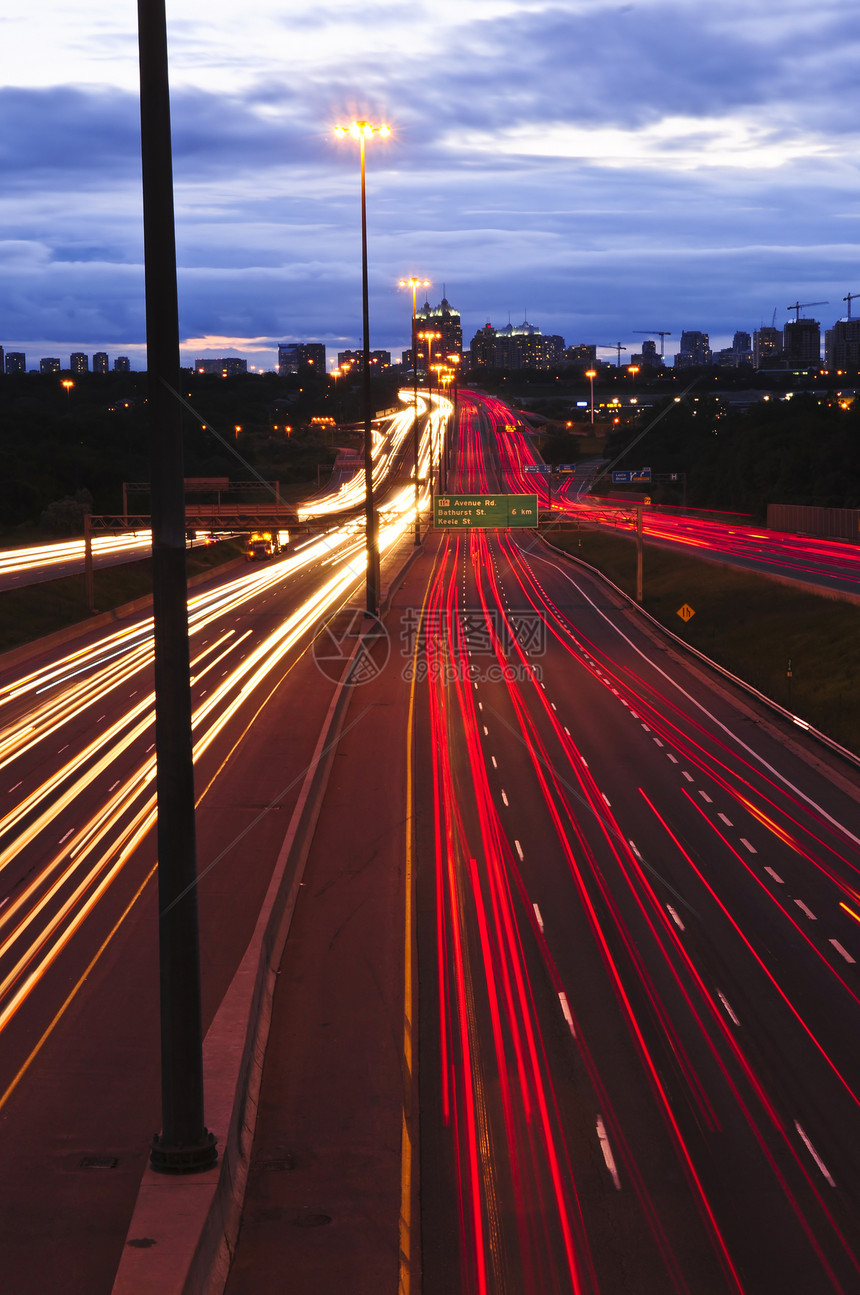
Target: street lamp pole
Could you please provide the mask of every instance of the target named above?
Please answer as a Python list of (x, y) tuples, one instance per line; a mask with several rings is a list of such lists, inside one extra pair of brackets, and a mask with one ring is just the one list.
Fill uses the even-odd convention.
[(412, 354), (413, 376), (413, 461), (414, 487), (415, 529), (414, 543), (417, 547), (420, 543), (419, 492), (419, 446), (417, 392), (418, 387), (417, 364), (417, 331), (416, 292), (418, 286), (430, 287), (430, 280), (422, 280), (412, 275), (409, 279), (398, 281), (401, 287), (409, 286), (412, 290)]
[(590, 420), (592, 427), (594, 423), (594, 379), (596, 375), (596, 371), (591, 369), (586, 372), (586, 376), (590, 379)]
[(432, 346), (434, 341), (441, 340), (442, 336), (441, 332), (429, 330), (418, 333), (417, 337), (427, 342), (428, 346), (427, 368), (428, 382), (428, 394), (430, 429), (430, 474), (432, 478), (434, 456), (433, 433), (432, 388)]
[(334, 133), (340, 137), (348, 134), (359, 141), (360, 151), (361, 235), (362, 249), (363, 378), (364, 408), (364, 461), (366, 496), (366, 550), (367, 554), (366, 609), (372, 615), (377, 615), (379, 603), (379, 559), (377, 519), (374, 501), (373, 484), (372, 424), (369, 331), (369, 301), (367, 249), (365, 158), (365, 139), (376, 134), (387, 136), (390, 132), (386, 125), (376, 127), (366, 121), (355, 121), (349, 127), (337, 126)]

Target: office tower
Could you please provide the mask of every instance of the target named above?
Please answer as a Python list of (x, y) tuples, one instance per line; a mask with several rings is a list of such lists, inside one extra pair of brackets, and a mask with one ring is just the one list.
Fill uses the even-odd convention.
[(416, 330), (442, 333), (441, 340), (433, 344), (433, 354), (443, 359), (452, 354), (461, 356), (463, 351), (461, 320), (460, 314), (452, 308), (450, 303), (444, 295), (438, 306), (433, 306), (427, 301), (416, 312)]
[(287, 343), (278, 345), (278, 372), (280, 376), (295, 375), (305, 371), (314, 371), (324, 375), (326, 371), (326, 349), (324, 344), (318, 343)]
[(712, 353), (710, 347), (708, 334), (700, 331), (692, 330), (686, 330), (681, 333), (679, 350), (675, 357), (674, 363), (676, 368), (684, 368), (696, 366), (710, 365), (712, 361)]
[(783, 331), (783, 349), (788, 368), (818, 366), (821, 361), (821, 349), (820, 326), (819, 321), (798, 318), (785, 324)]
[(773, 326), (762, 326), (753, 333), (753, 362), (756, 367), (773, 367), (782, 362), (782, 331)]
[(855, 371), (860, 370), (860, 318), (848, 316), (837, 321), (831, 329), (825, 331), (825, 360), (828, 368), (836, 370), (846, 370)]
[(220, 357), (218, 358), (200, 358), (195, 360), (194, 367), (195, 372), (199, 374), (207, 374), (228, 377), (247, 373), (247, 361), (236, 357)]

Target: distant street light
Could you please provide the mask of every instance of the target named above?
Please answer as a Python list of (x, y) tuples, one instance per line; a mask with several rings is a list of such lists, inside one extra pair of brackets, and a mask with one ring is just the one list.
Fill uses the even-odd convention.
[(590, 420), (592, 427), (594, 423), (594, 379), (597, 375), (595, 369), (591, 369), (586, 372), (585, 376), (589, 378), (590, 382)]
[(334, 133), (339, 137), (349, 136), (360, 143), (360, 160), (363, 336), (364, 428), (364, 459), (366, 494), (366, 550), (367, 554), (366, 609), (372, 616), (378, 613), (380, 586), (377, 522), (373, 491), (372, 419), (370, 379), (369, 308), (367, 253), (366, 193), (365, 170), (365, 140), (376, 134), (386, 138), (391, 132), (387, 125), (376, 126), (366, 121), (354, 121), (348, 126), (336, 125)]
[(417, 392), (418, 383), (417, 370), (417, 338), (416, 291), (419, 286), (429, 287), (431, 281), (413, 276), (407, 279), (399, 281), (399, 287), (412, 287), (412, 356), (413, 378), (413, 460), (414, 482), (415, 530), (414, 544), (418, 545), (420, 541), (419, 498), (419, 446)]
[(66, 390), (67, 398), (67, 404), (70, 408), (71, 391), (74, 386), (74, 382), (71, 380), (63, 380), (61, 383), (62, 387)]

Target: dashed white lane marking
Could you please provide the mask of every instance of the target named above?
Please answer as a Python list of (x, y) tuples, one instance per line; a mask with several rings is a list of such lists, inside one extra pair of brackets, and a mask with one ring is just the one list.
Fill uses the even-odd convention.
[(632, 850), (638, 859), (641, 861), (642, 857), (635, 843), (631, 838), (628, 842)]
[(503, 802), (507, 807), (509, 803), (508, 798), (504, 789), (501, 789), (501, 795)]
[(684, 778), (689, 782), (694, 781), (693, 776), (688, 771), (684, 770), (682, 773)]
[(653, 740), (655, 744), (662, 748), (664, 744), (663, 743), (659, 738), (655, 736)]
[(538, 904), (534, 901), (533, 905), (533, 909), (538, 926), (541, 934), (544, 934), (544, 924)]
[(675, 923), (681, 931), (685, 931), (685, 926), (679, 915), (672, 905), (667, 905), (667, 910)]
[(669, 759), (673, 764), (677, 764), (679, 759), (670, 752), (666, 752)]
[(491, 755), (491, 760), (494, 768), (498, 768), (498, 766), (496, 758), (494, 755)]
[(519, 841), (515, 839), (514, 844), (518, 855), (521, 861), (525, 860), (524, 859), (524, 855), (522, 847)]
[(66, 750), (67, 750), (70, 744), (65, 744), (65, 745), (60, 748), (59, 748), (57, 753), (60, 754)]
[(724, 994), (718, 990), (718, 996), (729, 1017), (735, 1025), (740, 1026), (740, 1022)]
[(553, 710), (553, 711), (557, 711), (557, 707), (555, 703), (551, 701), (551, 706)]
[(767, 865), (764, 870), (771, 876), (773, 880), (779, 884), (784, 884), (783, 879), (775, 872), (776, 871)]
[(486, 725), (483, 726), (483, 731), (485, 735), (488, 735), (488, 729)]
[(699, 792), (700, 797), (707, 803), (713, 803), (711, 798), (705, 791), (700, 789)]
[(853, 964), (855, 960), (852, 956), (841, 944), (837, 939), (831, 939), (829, 941), (836, 951), (849, 963)]
[(584, 767), (589, 768), (588, 762), (587, 761), (584, 756), (580, 756), (581, 761)]
[(723, 823), (728, 827), (732, 827), (733, 825), (731, 821), (724, 813), (720, 812), (718, 816)]
[(564, 731), (566, 735), (570, 736), (570, 731), (565, 725), (564, 730)]
[(741, 842), (749, 852), (754, 854), (758, 852), (755, 847), (745, 838), (740, 838)]
[(479, 701), (478, 704), (478, 706), (479, 710), (483, 710), (483, 703)]
[(8, 789), (9, 793), (13, 792), (19, 788), (22, 784), (22, 780), (19, 780), (16, 784)]
[(647, 724), (643, 723), (642, 724), (641, 726), (645, 732), (651, 732), (650, 728)]
[(109, 791), (112, 791), (117, 788), (120, 784), (120, 780), (116, 780), (109, 789)]
[(558, 995), (565, 1020), (573, 1037), (576, 1038), (576, 1034), (571, 1011), (565, 991), (559, 991)]
[(59, 844), (63, 844), (67, 840), (73, 835), (74, 829), (71, 829), (60, 839)]
[(147, 753), (148, 753), (155, 749), (155, 745), (154, 743), (147, 747), (146, 752)]
[(795, 903), (806, 916), (809, 920), (817, 920), (816, 916), (807, 906), (802, 900), (795, 899)]
[(620, 1179), (602, 1116), (598, 1114), (596, 1121), (596, 1131), (607, 1168), (618, 1191), (621, 1187)]
[(608, 798), (604, 793), (601, 793), (602, 798), (607, 806), (611, 808), (611, 803)]
[(808, 1136), (798, 1121), (795, 1121), (795, 1126), (804, 1144), (824, 1177), (830, 1186), (835, 1187), (835, 1182), (814, 1147)]

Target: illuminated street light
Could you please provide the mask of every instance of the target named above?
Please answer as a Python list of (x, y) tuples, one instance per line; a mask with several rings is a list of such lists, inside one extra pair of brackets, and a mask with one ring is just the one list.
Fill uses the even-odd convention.
[(411, 276), (407, 279), (399, 281), (399, 287), (412, 287), (412, 353), (413, 375), (413, 458), (415, 509), (415, 531), (414, 542), (417, 546), (420, 542), (419, 497), (419, 450), (417, 389), (418, 385), (417, 368), (417, 338), (416, 291), (419, 286), (430, 287), (430, 280), (420, 279), (416, 276)]
[(594, 379), (597, 375), (595, 369), (591, 369), (586, 372), (585, 376), (589, 378), (590, 382), (590, 420), (592, 427), (594, 423)]
[(74, 386), (74, 382), (71, 380), (63, 380), (61, 383), (62, 387), (66, 390), (68, 407), (70, 407), (71, 390)]
[(355, 121), (348, 126), (337, 125), (334, 132), (337, 137), (349, 136), (359, 142), (360, 153), (361, 237), (362, 259), (363, 354), (364, 410), (364, 458), (366, 497), (366, 548), (367, 552), (366, 607), (370, 614), (377, 615), (380, 587), (377, 523), (373, 492), (372, 421), (370, 379), (369, 319), (365, 162), (365, 142), (375, 134), (386, 137), (391, 133), (387, 125), (376, 126), (366, 121)]

